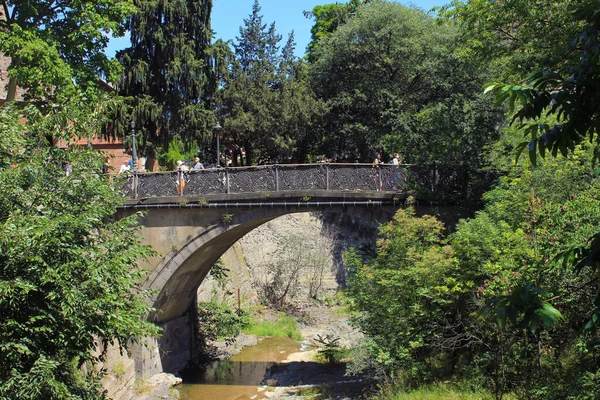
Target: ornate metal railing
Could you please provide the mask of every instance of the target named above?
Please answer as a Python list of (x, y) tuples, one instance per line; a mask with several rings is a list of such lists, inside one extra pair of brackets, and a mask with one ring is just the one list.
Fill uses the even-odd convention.
[(463, 194), (468, 186), (468, 174), (457, 169), (432, 166), (427, 167), (412, 165), (403, 165), (399, 166), (387, 165), (374, 166), (370, 164), (301, 164), (271, 165), (251, 167), (219, 168), (199, 170), (150, 173), (132, 173), (123, 188), (124, 195), (136, 199), (156, 197), (199, 196), (214, 194), (228, 194), (262, 192), (326, 190), (337, 191), (367, 191), (400, 192), (413, 191), (445, 198), (450, 195)]

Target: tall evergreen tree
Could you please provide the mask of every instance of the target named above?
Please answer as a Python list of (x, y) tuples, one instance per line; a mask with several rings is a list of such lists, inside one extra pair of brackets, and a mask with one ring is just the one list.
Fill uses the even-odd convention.
[(289, 161), (295, 158), (296, 144), (305, 136), (320, 108), (308, 84), (302, 63), (293, 56), (295, 47), (293, 31), (290, 35), (283, 49), (279, 51), (279, 44), (282, 37), (276, 33), (275, 24), (263, 24), (259, 2), (255, 1), (249, 18), (245, 19), (234, 47), (235, 53), (230, 72), (225, 79), (225, 86), (222, 94), (220, 110), (225, 120), (224, 133), (235, 144), (234, 148), (243, 148), (245, 152), (245, 164), (279, 161)]
[(208, 50), (212, 37), (210, 18), (213, 0), (135, 0), (140, 12), (132, 16), (130, 23), (131, 37), (131, 47), (119, 53), (118, 57), (125, 69), (120, 86), (123, 95), (131, 97), (131, 109), (126, 113), (122, 113), (119, 128), (126, 131), (130, 120), (134, 121), (142, 134), (143, 145), (165, 147), (174, 136), (186, 141), (209, 137), (215, 118), (207, 103), (211, 97), (210, 88), (216, 88), (210, 81), (215, 79)]

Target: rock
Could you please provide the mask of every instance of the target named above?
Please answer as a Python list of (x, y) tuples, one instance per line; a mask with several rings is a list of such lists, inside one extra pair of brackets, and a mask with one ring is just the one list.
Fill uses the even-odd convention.
[(170, 388), (181, 383), (182, 379), (170, 373), (160, 373), (149, 378), (139, 383), (136, 390), (139, 394), (133, 397), (133, 400), (175, 400), (179, 398), (179, 392)]
[(155, 375), (145, 381), (144, 383), (151, 386), (167, 385), (169, 388), (182, 383), (182, 379), (172, 374), (168, 373), (161, 373), (156, 375)]

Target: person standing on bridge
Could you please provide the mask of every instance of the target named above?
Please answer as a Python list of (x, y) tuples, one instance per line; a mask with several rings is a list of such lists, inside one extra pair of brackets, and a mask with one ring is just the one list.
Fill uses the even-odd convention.
[(384, 163), (383, 162), (381, 159), (381, 154), (380, 152), (376, 152), (376, 156), (374, 162), (373, 160), (373, 165), (374, 167), (379, 165)]
[(195, 157), (194, 162), (193, 169), (196, 170), (204, 169), (204, 167), (202, 163), (201, 164), (200, 159), (199, 157)]
[(189, 171), (189, 167), (187, 165), (187, 160), (182, 160), (184, 161), (178, 161), (177, 164), (177, 180), (176, 180), (178, 195), (182, 195), (185, 188), (186, 182), (184, 173)]

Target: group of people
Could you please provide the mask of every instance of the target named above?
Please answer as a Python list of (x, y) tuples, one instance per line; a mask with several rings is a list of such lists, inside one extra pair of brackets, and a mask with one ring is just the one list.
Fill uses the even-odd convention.
[[(130, 159), (128, 160), (123, 162), (123, 163), (120, 168), (119, 173), (124, 173), (133, 169), (133, 161), (134, 160)], [(146, 159), (145, 157), (140, 157), (138, 158), (137, 159), (137, 171), (141, 172), (145, 171)], [(109, 161), (107, 158), (107, 165)]]
[[(122, 164), (119, 171), (120, 174), (125, 173), (133, 169), (133, 162), (131, 158)], [(187, 160), (177, 161), (177, 171), (190, 171)], [(145, 165), (146, 161), (145, 157), (140, 157), (137, 161), (137, 171), (141, 172), (145, 171)], [(191, 169), (196, 170), (200, 170), (205, 168), (203, 164), (200, 161), (199, 157), (195, 157), (193, 165)]]
[[(391, 164), (394, 165), (398, 165), (402, 164), (402, 159), (399, 153), (394, 153)], [(384, 163), (381, 159), (381, 152), (377, 152), (376, 155), (373, 165), (376, 166)]]
[[(184, 161), (178, 161), (177, 164), (177, 170), (180, 171), (190, 171), (187, 160), (182, 160)], [(200, 162), (200, 158), (195, 156), (194, 163), (191, 169), (194, 170), (198, 170), (205, 169), (204, 165)]]
[[(195, 157), (193, 166), (190, 168), (187, 160), (177, 161), (177, 171), (182, 171), (184, 172), (192, 170), (201, 170), (206, 168), (204, 166), (201, 162), (199, 157)], [(124, 162), (119, 171), (119, 173), (124, 173), (132, 169), (133, 163), (131, 159)], [(393, 165), (398, 165), (402, 164), (403, 160), (399, 153), (394, 153), (391, 163)], [(145, 171), (145, 158), (141, 156), (138, 160), (138, 171)], [(373, 164), (375, 166), (383, 164), (381, 152), (377, 152)], [(321, 162), (330, 162), (333, 160), (323, 157)]]
[[(179, 195), (183, 194), (184, 188), (185, 190), (186, 180), (185, 176), (181, 176), (184, 174), (178, 174), (176, 181), (177, 189)], [(179, 171), (186, 172), (190, 171), (187, 160), (177, 161), (177, 170)], [(195, 157), (193, 167), (192, 165), (192, 170), (200, 170), (205, 169), (204, 165), (200, 161), (199, 157)]]

